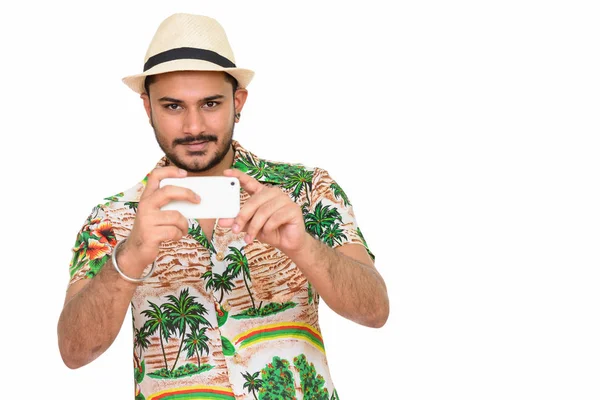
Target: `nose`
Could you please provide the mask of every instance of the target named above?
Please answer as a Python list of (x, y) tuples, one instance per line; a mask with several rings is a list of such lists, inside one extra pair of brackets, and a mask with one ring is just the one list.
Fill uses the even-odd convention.
[(184, 124), (183, 129), (184, 133), (193, 135), (197, 135), (204, 132), (205, 128), (205, 121), (201, 111), (199, 110), (189, 108), (186, 114), (184, 120)]

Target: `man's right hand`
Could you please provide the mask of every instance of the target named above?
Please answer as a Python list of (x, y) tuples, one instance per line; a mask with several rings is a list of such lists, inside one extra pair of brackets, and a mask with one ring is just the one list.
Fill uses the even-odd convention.
[(199, 196), (189, 189), (170, 185), (159, 188), (160, 180), (167, 178), (181, 178), (187, 175), (186, 171), (173, 166), (168, 166), (154, 169), (148, 177), (145, 189), (141, 196), (132, 230), (126, 241), (119, 248), (117, 259), (120, 269), (128, 276), (137, 278), (141, 276), (146, 267), (154, 262), (158, 255), (160, 244), (164, 241), (181, 239), (188, 231), (188, 221), (179, 211), (169, 210), (161, 211), (161, 207), (174, 200), (185, 201), (196, 203), (200, 202)]

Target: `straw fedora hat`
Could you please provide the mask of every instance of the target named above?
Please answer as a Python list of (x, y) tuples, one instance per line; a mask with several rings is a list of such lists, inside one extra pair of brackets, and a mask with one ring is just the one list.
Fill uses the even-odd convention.
[(238, 68), (235, 63), (235, 59), (224, 29), (215, 19), (206, 16), (178, 13), (166, 18), (159, 26), (150, 44), (145, 56), (143, 72), (123, 78), (123, 82), (133, 90), (141, 95), (145, 90), (144, 85), (146, 76), (176, 71), (223, 71), (231, 75), (238, 81), (239, 87), (244, 88), (249, 84), (254, 74), (252, 70)]

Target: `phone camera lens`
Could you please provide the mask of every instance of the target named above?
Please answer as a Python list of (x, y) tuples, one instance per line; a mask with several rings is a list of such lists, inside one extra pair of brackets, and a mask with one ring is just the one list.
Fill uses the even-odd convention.
[(234, 186), (235, 184), (235, 183), (233, 180), (230, 184), (232, 185), (230, 186)]

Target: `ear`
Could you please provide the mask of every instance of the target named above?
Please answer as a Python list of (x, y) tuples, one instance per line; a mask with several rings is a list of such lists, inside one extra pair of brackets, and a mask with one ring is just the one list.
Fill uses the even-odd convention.
[(235, 107), (234, 113), (241, 113), (241, 112), (246, 101), (248, 95), (248, 91), (247, 90), (243, 88), (238, 88), (240, 89), (237, 89), (234, 95), (234, 109)]
[(148, 117), (150, 119), (150, 123), (152, 123), (151, 121), (151, 117), (152, 113), (151, 108), (150, 99), (147, 93), (142, 93), (140, 97), (143, 101), (143, 104)]

